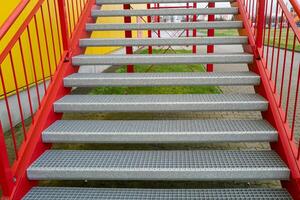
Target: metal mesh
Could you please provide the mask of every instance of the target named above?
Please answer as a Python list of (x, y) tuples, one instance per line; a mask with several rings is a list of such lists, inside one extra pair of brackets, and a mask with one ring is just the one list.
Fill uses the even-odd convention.
[(86, 151), (50, 150), (44, 153), (41, 157), (32, 164), (31, 169), (38, 168), (54, 169), (79, 168), (85, 169), (98, 168), (104, 168), (108, 169), (119, 168), (124, 168), (132, 170), (147, 169), (152, 169), (161, 170), (165, 169), (176, 170), (180, 169), (185, 170), (212, 168), (212, 169), (251, 168), (287, 168), (281, 160), (279, 156), (273, 151), (221, 151), (215, 150), (193, 151)]
[(24, 200), (80, 200), (82, 199), (89, 200), (101, 199), (112, 200), (169, 200), (173, 199), (188, 200), (194, 199), (194, 200), (207, 199), (238, 200), (236, 199), (245, 200), (287, 200), (292, 198), (289, 195), (285, 190), (277, 189), (120, 189), (114, 189), (106, 188), (108, 189), (66, 188), (40, 188), (34, 188), (25, 196)]

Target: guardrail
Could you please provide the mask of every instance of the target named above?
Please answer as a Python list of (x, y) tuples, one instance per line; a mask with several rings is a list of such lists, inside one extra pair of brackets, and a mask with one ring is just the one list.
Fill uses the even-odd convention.
[(276, 150), (289, 167), (291, 171), (291, 180), (282, 182), (282, 185), (288, 189), (295, 199), (300, 199), (300, 148), (299, 144), (300, 130), (299, 86), (300, 82), (300, 30), (295, 23), (293, 13), (289, 10), (295, 10), (294, 14), (299, 16), (300, 5), (294, 0), (290, 0), (287, 5), (283, 0), (237, 0), (238, 5), (244, 25), (249, 37), (250, 48), (255, 55), (255, 65), (249, 68), (261, 75), (262, 85), (255, 90), (269, 100), (269, 110), (263, 113), (263, 117), (271, 123), (278, 130), (279, 136), (279, 142), (276, 144), (271, 144), (271, 147)]
[[(20, 15), (25, 7), (31, 5), (27, 2), (13, 12), (10, 18), (0, 30), (2, 42), (7, 37), (6, 33), (11, 33), (9, 29), (13, 26), (16, 30), (12, 37), (8, 37), (7, 41), (0, 55), (0, 92), (3, 104), (5, 108), (5, 113), (1, 113), (1, 117), (5, 117), (9, 123), (9, 131), (4, 131), (0, 125), (0, 149), (1, 153), (0, 168), (0, 184), (3, 197), (13, 199), (19, 199), (36, 183), (26, 179), (26, 169), (34, 159), (46, 150), (51, 145), (41, 144), (41, 137), (42, 130), (49, 126), (52, 121), (60, 118), (61, 116), (54, 113), (52, 105), (55, 100), (71, 91), (63, 87), (62, 82), (64, 76), (74, 72), (78, 69), (73, 67), (70, 61), (70, 56), (80, 53), (81, 50), (78, 45), (79, 38), (87, 36), (84, 30), (84, 26), (87, 21), (92, 19), (90, 16), (91, 7), (96, 4), (94, 0), (39, 0), (35, 4), (26, 17), (18, 27), (15, 23), (18, 15)], [(30, 116), (25, 116), (25, 109), (29, 109)], [(20, 125), (15, 125), (20, 121)]]

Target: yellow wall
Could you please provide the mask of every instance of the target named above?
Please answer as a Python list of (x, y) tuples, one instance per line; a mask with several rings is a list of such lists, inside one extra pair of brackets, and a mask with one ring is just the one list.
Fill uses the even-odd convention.
[[(59, 50), (61, 46), (61, 37), (59, 28), (57, 29), (58, 22), (56, 20), (54, 0), (49, 0), (50, 17), (49, 16), (47, 2), (46, 0), (42, 6), (45, 20), (46, 39), (44, 35), (45, 34), (41, 14), (41, 10), (36, 14), (37, 26), (32, 19), (29, 25), (29, 30), (31, 34), (31, 43), (33, 50), (33, 61), (31, 60), (31, 56), (29, 38), (26, 30), (21, 37), (24, 56), (25, 68), (22, 64), (22, 58), (20, 52), (20, 47), (18, 43), (16, 43), (12, 50), (13, 61), (15, 68), (15, 73), (17, 77), (17, 85), (20, 90), (25, 89), (26, 84), (25, 79), (25, 72), (26, 72), (29, 84), (34, 86), (35, 78), (35, 73), (37, 81), (42, 82), (44, 78), (49, 80), (50, 72), (54, 73), (61, 54)], [(0, 42), (0, 53), (6, 47), (11, 38), (35, 5), (36, 5), (37, 0), (31, 0), (27, 6), (18, 18), (16, 22), (5, 36)], [(1, 65), (2, 72), (4, 76), (5, 87), (8, 94), (13, 94), (16, 89), (14, 82), (11, 62), (8, 55), (5, 60)], [(0, 4), (0, 23), (3, 23), (21, 0), (10, 0)], [(124, 37), (124, 31), (107, 31), (103, 32), (96, 32), (92, 34), (92, 37), (112, 38), (117, 38)], [(118, 47), (105, 47), (101, 48), (88, 48), (86, 53), (105, 54), (118, 49)], [(102, 18), (97, 20), (98, 23), (123, 23), (123, 17), (115, 17), (113, 18)], [(75, 10), (80, 7), (80, 3), (83, 4), (85, 0), (68, 0), (69, 4), (66, 5), (71, 8), (70, 2), (78, 1), (74, 4)], [(102, 7), (102, 9), (122, 9), (122, 6), (116, 5), (112, 6), (107, 5)], [(72, 12), (70, 16), (71, 25), (71, 29), (74, 29), (73, 16)], [(53, 40), (52, 39), (50, 24), (50, 18), (52, 20)], [(0, 98), (3, 94), (3, 87), (0, 82)], [(146, 7), (144, 5), (132, 5), (136, 8)], [(132, 22), (136, 22), (136, 17), (132, 17)], [(39, 51), (38, 42), (40, 42), (41, 55)], [(78, 17), (76, 11), (74, 14), (76, 20)], [(133, 36), (136, 37), (137, 31), (133, 32)], [(49, 50), (49, 58), (48, 60), (47, 49)], [(39, 35), (37, 35), (36, 28), (38, 29)], [(48, 42), (48, 49), (47, 46), (45, 40)], [(54, 48), (52, 46), (54, 40)]]

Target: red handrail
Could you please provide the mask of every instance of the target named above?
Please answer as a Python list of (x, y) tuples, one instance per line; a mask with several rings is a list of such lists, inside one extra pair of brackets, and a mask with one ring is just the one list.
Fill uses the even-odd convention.
[[(291, 176), (289, 181), (283, 181), (282, 184), (291, 194), (296, 199), (300, 199), (300, 146), (295, 137), (295, 125), (300, 123), (300, 114), (298, 102), (300, 90), (300, 63), (296, 63), (295, 56), (297, 48), (300, 49), (300, 30), (295, 23), (288, 9), (283, 0), (237, 0), (238, 5), (244, 24), (244, 26), (249, 37), (250, 49), (247, 45), (243, 48), (247, 51), (251, 49), (255, 55), (254, 64), (249, 66), (249, 69), (259, 74), (261, 78), (261, 85), (255, 88), (257, 92), (266, 98), (269, 102), (269, 107), (267, 111), (262, 113), (264, 119), (270, 122), (277, 130), (279, 135), (278, 143), (272, 143), (271, 147), (278, 153), (288, 166), (291, 172)], [(298, 16), (300, 7), (298, 3), (294, 0), (290, 0)]]
[[(21, 199), (26, 192), (37, 183), (28, 180), (26, 176), (26, 170), (33, 160), (51, 146), (41, 143), (41, 133), (52, 122), (60, 118), (61, 115), (54, 113), (52, 106), (55, 100), (70, 92), (71, 90), (63, 87), (63, 77), (78, 70), (78, 68), (72, 66), (69, 57), (77, 54), (81, 52), (78, 43), (80, 37), (88, 37), (88, 33), (86, 33), (84, 27), (86, 22), (92, 20), (90, 13), (92, 7), (95, 3), (95, 0), (38, 0), (32, 9), (10, 39), (0, 54), (0, 78), (6, 110), (6, 130), (9, 129), (4, 135), (0, 126), (0, 185), (3, 189), (2, 194), (11, 199)], [(0, 30), (1, 39), (8, 32), (28, 2), (23, 0), (22, 6), (17, 8), (10, 18)], [(18, 100), (14, 106), (19, 109), (11, 109), (12, 105), (12, 98), (8, 98), (9, 92), (7, 88), (13, 86)], [(7, 151), (8, 147), (5, 145), (7, 137), (11, 137), (15, 156), (8, 156)], [(15, 129), (15, 125), (20, 122), (23, 134), (23, 141), (19, 142), (19, 134)], [(30, 110), (29, 116), (25, 116), (24, 108), (28, 106)], [(31, 121), (29, 129), (24, 120), (29, 117)], [(21, 97), (21, 87), (24, 87), (25, 91), (27, 95)], [(25, 86), (21, 86), (19, 82), (20, 78), (25, 81)], [(33, 81), (30, 79), (29, 72), (32, 73)], [(70, 8), (65, 7), (65, 2), (67, 2)], [(13, 79), (6, 79), (11, 75)], [(51, 68), (54, 64), (56, 68)], [(26, 42), (29, 47), (25, 46)], [(28, 55), (27, 59), (23, 58)], [(72, 26), (68, 25), (72, 22)]]
[(298, 16), (300, 16), (300, 5), (299, 1), (295, 0), (290, 0), (290, 2)]
[(14, 10), (12, 13), (5, 22), (0, 28), (0, 40), (2, 39), (14, 23), (26, 6), (28, 5), (29, 1), (30, 0), (23, 0)]

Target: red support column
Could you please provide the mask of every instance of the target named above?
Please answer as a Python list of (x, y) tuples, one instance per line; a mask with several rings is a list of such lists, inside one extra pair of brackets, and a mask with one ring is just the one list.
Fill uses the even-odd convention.
[[(193, 45), (192, 50), (193, 53), (197, 53), (197, 46), (195, 45)], [(197, 37), (197, 29), (193, 29), (193, 37)], [(193, 16), (193, 22), (196, 22), (197, 20), (197, 16), (195, 13)], [(193, 8), (197, 8), (197, 3), (193, 3)]]
[[(133, 50), (132, 46), (126, 46), (126, 54), (133, 54)], [(132, 31), (130, 30), (126, 30), (125, 33), (125, 38), (132, 38)], [(127, 72), (130, 73), (134, 72), (134, 66), (132, 65), (127, 65)], [(124, 19), (124, 23), (131, 23), (131, 17), (129, 16), (125, 16)], [(130, 4), (124, 4), (123, 7), (124, 11), (126, 9), (130, 9)]]
[[(189, 37), (189, 29), (186, 29), (186, 37)], [(186, 22), (189, 22), (189, 15), (186, 15)], [(189, 3), (186, 3), (186, 9), (190, 8), (189, 7)]]
[[(213, 53), (214, 51), (214, 45), (207, 45), (207, 53)], [(208, 29), (208, 30), (207, 34), (209, 38), (210, 37), (214, 36), (214, 29)], [(207, 72), (213, 72), (213, 64), (207, 64)], [(215, 15), (208, 15), (208, 21), (214, 21), (215, 19)], [(208, 6), (209, 8), (213, 8), (215, 7), (215, 3), (210, 2), (209, 4), (208, 2)]]
[(70, 45), (69, 42), (68, 26), (67, 17), (65, 6), (65, 1), (63, 0), (58, 0), (58, 6), (60, 22), (62, 36), (63, 50), (68, 50)]
[(257, 22), (257, 27), (256, 44), (259, 49), (260, 48), (263, 46), (263, 33), (265, 22), (265, 0), (258, 0), (258, 5)]
[[(161, 30), (158, 30), (158, 38), (162, 37), (161, 36)], [(160, 23), (160, 16), (157, 16), (157, 22)], [(160, 9), (160, 5), (161, 4), (157, 3), (157, 9)]]
[(2, 128), (1, 121), (0, 124), (0, 183), (3, 199), (8, 198), (11, 194), (13, 190), (14, 185), (13, 176), (10, 166), (6, 146), (3, 129)]
[[(152, 54), (152, 46), (148, 46), (148, 54)], [(152, 21), (151, 16), (147, 16), (147, 23), (151, 23)], [(152, 38), (152, 31), (150, 30), (148, 30), (148, 38)], [(151, 4), (147, 4), (147, 9), (151, 9)]]

